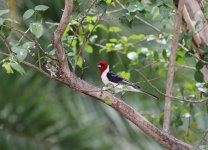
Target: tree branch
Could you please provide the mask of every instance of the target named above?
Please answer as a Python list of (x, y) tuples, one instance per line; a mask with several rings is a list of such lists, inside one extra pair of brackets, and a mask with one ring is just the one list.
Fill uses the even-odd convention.
[(54, 33), (54, 39), (53, 39), (55, 51), (58, 59), (59, 61), (60, 71), (64, 71), (63, 72), (68, 70), (68, 64), (67, 59), (66, 57), (64, 48), (62, 47), (61, 40), (63, 34), (69, 22), (69, 19), (71, 15), (73, 6), (73, 0), (65, 0), (65, 6), (63, 14), (61, 18), (60, 24), (58, 26), (55, 32)]
[[(200, 47), (208, 48), (208, 22), (207, 22), (205, 14), (203, 13), (203, 9), (199, 1), (191, 0), (186, 0), (185, 2), (186, 8), (183, 13), (184, 23), (185, 21), (186, 27), (185, 25), (186, 30), (192, 31), (193, 35), (192, 36), (192, 42), (193, 48), (195, 51), (195, 56), (198, 58), (203, 58), (206, 54), (204, 51), (200, 50)], [(204, 76), (204, 81), (207, 82), (208, 82), (208, 69), (205, 65), (201, 70)], [(208, 64), (208, 62), (205, 61), (205, 64)]]
[(184, 5), (184, 0), (180, 0), (179, 2), (178, 9), (176, 12), (176, 16), (175, 31), (172, 39), (171, 52), (170, 58), (169, 61), (169, 65), (167, 77), (166, 88), (166, 95), (167, 95), (165, 99), (164, 115), (163, 128), (164, 131), (169, 133), (170, 131), (170, 126), (171, 108), (171, 98), (168, 96), (172, 96), (173, 85), (174, 73), (175, 64), (176, 58), (176, 53), (178, 45), (179, 35), (180, 28), (182, 20), (182, 17)]
[(95, 98), (100, 101), (110, 106), (119, 112), (121, 115), (129, 120), (142, 130), (144, 132), (156, 141), (161, 145), (168, 149), (181, 149), (185, 150), (194, 149), (193, 146), (187, 144), (179, 140), (168, 134), (157, 128), (147, 120), (140, 114), (137, 112), (130, 106), (123, 101), (114, 96), (112, 93), (106, 91), (94, 92), (89, 91), (90, 88), (93, 91), (98, 91), (101, 89), (79, 78), (73, 73), (68, 69), (68, 64), (64, 49), (63, 48), (61, 42), (61, 38), (66, 27), (69, 22), (69, 18), (72, 12), (73, 0), (65, 0), (65, 6), (63, 14), (59, 25), (56, 30), (54, 34), (54, 46), (59, 63), (61, 74), (60, 73), (61, 82), (78, 91)]

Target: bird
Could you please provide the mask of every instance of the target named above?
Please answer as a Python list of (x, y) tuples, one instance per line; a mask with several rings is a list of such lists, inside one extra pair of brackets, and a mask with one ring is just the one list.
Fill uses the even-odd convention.
[(128, 91), (138, 92), (143, 93), (156, 99), (160, 99), (158, 97), (148, 92), (143, 90), (137, 85), (136, 85), (130, 81), (122, 77), (111, 71), (110, 70), (109, 65), (107, 61), (102, 60), (98, 62), (97, 66), (100, 72), (101, 79), (104, 84), (104, 85), (108, 85), (109, 84), (113, 85), (114, 88), (121, 89), (129, 89)]

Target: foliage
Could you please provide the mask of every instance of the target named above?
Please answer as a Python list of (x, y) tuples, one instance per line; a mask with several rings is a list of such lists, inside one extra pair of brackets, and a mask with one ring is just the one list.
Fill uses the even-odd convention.
[[(2, 67), (13, 78), (10, 82), (4, 73), (1, 73), (3, 82), (0, 86), (1, 90), (4, 94), (0, 94), (1, 103), (0, 118), (3, 130), (1, 130), (0, 149), (12, 149), (10, 142), (22, 149), (34, 149), (38, 145), (39, 149), (59, 148), (64, 149), (109, 149), (110, 146), (120, 150), (121, 140), (124, 146), (136, 149), (138, 143), (141, 149), (150, 149), (156, 146), (151, 146), (152, 142), (145, 147), (143, 143), (148, 143), (145, 136), (145, 138), (137, 133), (127, 122), (123, 120), (116, 114), (104, 106), (91, 102), (85, 103), (83, 97), (72, 92), (69, 94), (65, 89), (59, 90), (59, 86), (44, 79), (32, 73), (25, 69), (24, 62), (29, 62), (39, 68), (50, 74), (56, 71), (43, 66), (45, 63), (57, 67), (56, 57), (51, 40), (54, 31), (57, 25), (57, 21), (52, 19), (56, 14), (46, 14), (50, 11), (55, 12), (59, 11), (63, 7), (58, 7), (60, 2), (54, 2), (53, 6), (46, 4), (38, 4), (34, 1), (32, 6), (24, 6), (22, 10), (18, 10), (21, 19), (11, 17), (13, 9), (7, 8), (0, 10), (0, 37), (1, 43), (0, 50), (4, 55), (0, 57), (0, 63)], [(125, 0), (119, 2), (108, 0), (99, 0), (91, 2), (86, 1), (76, 0), (74, 5), (73, 14), (71, 20), (64, 33), (62, 40), (68, 59), (71, 68), (75, 70), (76, 74), (91, 82), (99, 83), (93, 79), (98, 78), (98, 74), (91, 74), (96, 71), (95, 65), (99, 59), (107, 59), (112, 66), (112, 69), (124, 77), (138, 82), (141, 87), (150, 91), (156, 93), (147, 83), (144, 83), (142, 78), (138, 77), (138, 69), (144, 73), (159, 90), (164, 91), (165, 87), (165, 81), (170, 51), (170, 46), (174, 17), (172, 0), (153, 0), (141, 1), (133, 0), (129, 1)], [(205, 64), (201, 62), (196, 62), (188, 54), (179, 48), (177, 52), (174, 95), (186, 99), (192, 98), (199, 99), (204, 96), (208, 96), (208, 88), (201, 70)], [(204, 105), (194, 105), (176, 101), (172, 107), (172, 121), (171, 125), (174, 131), (175, 136), (190, 144), (198, 144), (207, 125), (207, 116)], [(161, 128), (163, 119), (163, 95), (160, 95), (161, 102), (153, 102), (149, 99), (145, 101), (132, 102), (131, 100), (127, 101), (140, 110), (146, 118), (157, 126)], [(191, 42), (192, 33), (182, 33), (180, 35), (180, 42), (190, 50), (189, 53), (193, 53)], [(142, 18), (146, 20), (157, 29), (157, 31), (150, 26), (143, 25), (138, 18)], [(21, 77), (18, 83), (16, 71), (28, 78)], [(127, 95), (128, 99), (138, 99), (135, 95)], [(192, 67), (192, 70), (181, 68), (184, 66)], [(202, 47), (203, 52), (207, 52), (207, 49)], [(118, 134), (124, 136), (123, 139), (116, 135)], [(143, 94), (138, 96), (147, 99)], [(9, 86), (9, 90), (4, 89), (5, 86)], [(205, 54), (204, 61), (208, 62)], [(62, 92), (56, 95), (57, 90)], [(108, 97), (105, 102), (108, 104)], [(138, 137), (142, 142), (137, 141)], [(49, 16), (49, 20), (45, 19)], [(17, 28), (14, 26), (21, 26)]]

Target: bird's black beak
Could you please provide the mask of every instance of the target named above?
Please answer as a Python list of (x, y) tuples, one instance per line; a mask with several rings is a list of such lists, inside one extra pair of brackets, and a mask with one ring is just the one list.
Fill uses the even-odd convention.
[(97, 67), (100, 68), (102, 66), (99, 64), (97, 64)]

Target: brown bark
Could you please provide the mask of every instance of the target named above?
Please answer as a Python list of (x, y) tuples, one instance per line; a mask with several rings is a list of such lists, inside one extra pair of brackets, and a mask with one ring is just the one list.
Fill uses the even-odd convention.
[[(193, 39), (192, 45), (196, 53), (195, 54), (197, 57), (202, 58), (205, 54), (204, 52), (199, 50), (199, 47), (203, 47), (208, 48), (208, 25), (206, 20), (204, 19), (206, 18), (203, 11), (201, 7), (202, 7), (199, 3), (199, 1), (193, 0), (185, 0), (185, 7), (183, 12), (184, 24), (187, 24), (183, 27), (187, 30), (190, 31), (192, 31), (193, 35), (192, 39)], [(204, 76), (204, 81), (207, 82), (208, 82), (208, 69), (205, 65), (201, 70)], [(197, 24), (199, 25), (196, 25)]]
[(171, 100), (170, 96), (172, 96), (173, 85), (174, 73), (175, 64), (176, 58), (176, 53), (178, 45), (179, 35), (180, 28), (182, 20), (182, 17), (184, 5), (184, 0), (180, 0), (179, 3), (178, 5), (177, 3), (178, 8), (176, 12), (176, 16), (175, 29), (174, 27), (175, 31), (172, 40), (171, 49), (171, 53), (169, 61), (169, 65), (167, 77), (166, 88), (166, 95), (167, 95), (165, 99), (164, 115), (163, 128), (164, 131), (169, 133), (170, 131), (170, 127), (171, 109)]
[(103, 91), (99, 88), (79, 78), (73, 73), (69, 70), (66, 55), (65, 57), (65, 52), (62, 46), (61, 42), (61, 38), (66, 27), (69, 22), (69, 18), (71, 14), (73, 5), (73, 0), (65, 0), (65, 6), (63, 14), (59, 25), (58, 25), (57, 29), (54, 34), (54, 46), (59, 63), (60, 71), (59, 69), (60, 76), (58, 80), (60, 82), (78, 91), (95, 98), (96, 99), (110, 106), (119, 112), (122, 116), (126, 118), (136, 125), (138, 127), (145, 133), (151, 137), (161, 145), (168, 149), (174, 149), (186, 150), (193, 149), (195, 148), (179, 140), (157, 128), (147, 120), (140, 114), (127, 104), (116, 97), (111, 93), (106, 91)]

